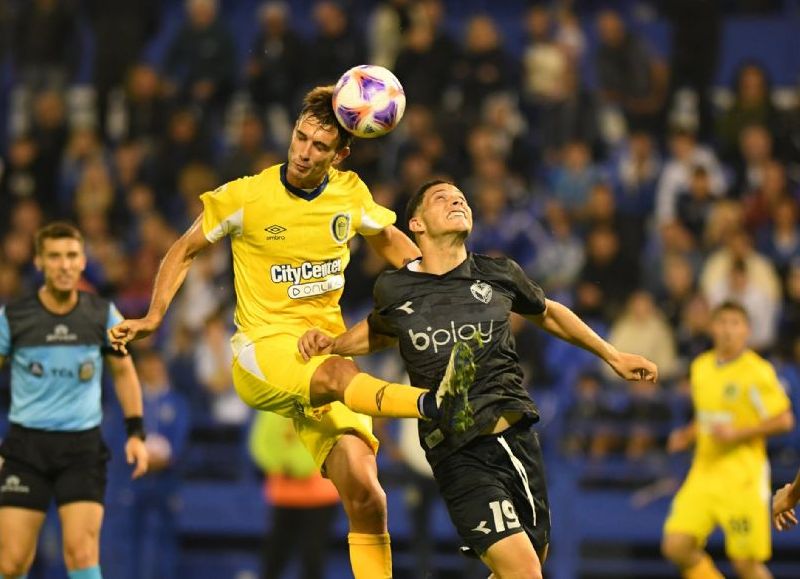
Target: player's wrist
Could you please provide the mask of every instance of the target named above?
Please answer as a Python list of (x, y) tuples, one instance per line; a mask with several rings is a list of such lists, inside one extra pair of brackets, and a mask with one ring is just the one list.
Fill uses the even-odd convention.
[(127, 438), (130, 439), (134, 437), (138, 438), (143, 441), (146, 439), (146, 435), (143, 418), (140, 416), (125, 417), (125, 425)]

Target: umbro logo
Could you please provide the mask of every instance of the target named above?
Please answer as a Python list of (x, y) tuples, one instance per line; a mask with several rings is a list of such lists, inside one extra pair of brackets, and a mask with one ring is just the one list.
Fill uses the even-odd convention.
[(400, 306), (399, 306), (394, 309), (402, 311), (408, 314), (413, 314), (415, 310), (411, 309), (412, 301), (408, 301), (406, 302)]
[(375, 398), (376, 402), (376, 406), (379, 412), (382, 410), (382, 404), (385, 394), (385, 392), (389, 384), (387, 383), (377, 391)]
[(286, 228), (277, 224), (274, 224), (264, 228), (264, 231), (268, 234), (266, 238), (268, 240), (284, 240), (286, 236), (280, 235), (288, 230)]

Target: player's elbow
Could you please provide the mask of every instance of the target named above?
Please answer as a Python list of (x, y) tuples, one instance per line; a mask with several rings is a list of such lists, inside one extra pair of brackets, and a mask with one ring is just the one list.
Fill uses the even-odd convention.
[(790, 432), (795, 428), (795, 423), (796, 423), (794, 415), (792, 411), (786, 411), (779, 417), (778, 426), (779, 430), (778, 433), (782, 434)]

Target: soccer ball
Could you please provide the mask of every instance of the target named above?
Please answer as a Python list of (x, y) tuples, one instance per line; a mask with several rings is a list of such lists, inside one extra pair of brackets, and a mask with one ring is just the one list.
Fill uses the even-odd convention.
[(352, 68), (343, 74), (335, 86), (333, 94), (333, 107), (336, 117), (341, 125), (355, 136), (363, 138), (373, 138), (381, 136), (393, 130), (402, 118), (405, 108), (406, 100), (402, 86), (394, 74), (384, 67), (373, 65), (361, 65)]

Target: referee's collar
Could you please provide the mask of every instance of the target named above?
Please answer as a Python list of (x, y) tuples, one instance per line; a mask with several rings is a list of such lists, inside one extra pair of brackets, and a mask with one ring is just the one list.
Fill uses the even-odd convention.
[(287, 163), (285, 163), (280, 166), (280, 179), (285, 188), (293, 195), (307, 201), (311, 201), (319, 196), (325, 189), (329, 181), (329, 177), (327, 173), (320, 184), (315, 188), (310, 190), (306, 190), (295, 186), (289, 183), (287, 177)]

